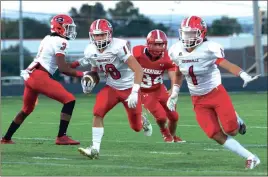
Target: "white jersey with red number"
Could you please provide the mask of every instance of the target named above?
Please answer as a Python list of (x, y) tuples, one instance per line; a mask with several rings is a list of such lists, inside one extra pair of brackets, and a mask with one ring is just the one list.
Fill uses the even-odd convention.
[(190, 93), (192, 95), (204, 95), (208, 93), (216, 87), (221, 84), (221, 75), (219, 70), (216, 64), (216, 61), (221, 58), (224, 58), (224, 51), (221, 45), (212, 41), (208, 41), (204, 42), (198, 46), (190, 53), (185, 50), (180, 40), (177, 43), (173, 44), (169, 50), (169, 55), (172, 60), (179, 68), (183, 75), (185, 75)]
[(134, 72), (130, 69), (126, 63), (127, 59), (132, 55), (129, 48), (126, 40), (119, 39), (114, 37), (110, 45), (101, 53), (99, 51), (93, 43), (89, 44), (86, 48), (84, 52), (85, 58), (92, 67), (96, 67), (101, 71), (105, 73), (106, 77), (106, 84), (118, 90), (123, 90), (128, 89), (132, 87), (134, 83)]
[(53, 36), (47, 35), (41, 42), (39, 46), (38, 52), (36, 57), (33, 62), (29, 65), (27, 69), (31, 69), (32, 68), (38, 63), (40, 63), (52, 76), (58, 68), (58, 66), (56, 62), (56, 54), (61, 54), (65, 55), (67, 54), (67, 50), (69, 46), (69, 44), (67, 40), (58, 36)]

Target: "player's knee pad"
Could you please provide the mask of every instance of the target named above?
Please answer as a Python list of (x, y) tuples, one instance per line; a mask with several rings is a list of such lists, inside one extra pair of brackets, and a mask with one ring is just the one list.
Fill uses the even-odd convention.
[(71, 101), (67, 103), (64, 104), (61, 112), (71, 116), (72, 115), (75, 104), (75, 100), (74, 100), (72, 101)]

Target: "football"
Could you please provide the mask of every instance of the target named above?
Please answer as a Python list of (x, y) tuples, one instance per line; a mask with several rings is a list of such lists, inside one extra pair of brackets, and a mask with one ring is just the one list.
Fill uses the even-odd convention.
[(93, 71), (91, 71), (87, 72), (83, 77), (83, 80), (87, 81), (86, 82), (90, 81), (90, 77), (86, 77), (88, 76), (91, 76), (93, 78), (94, 84), (95, 82), (97, 86), (98, 82), (99, 84), (100, 78), (97, 72)]

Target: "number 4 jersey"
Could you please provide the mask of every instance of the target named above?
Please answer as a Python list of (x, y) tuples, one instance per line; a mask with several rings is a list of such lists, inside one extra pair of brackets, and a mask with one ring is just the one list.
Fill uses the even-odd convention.
[(173, 44), (169, 50), (169, 55), (171, 59), (179, 68), (183, 75), (185, 75), (190, 93), (192, 95), (204, 95), (208, 93), (216, 87), (221, 84), (221, 77), (219, 69), (218, 70), (217, 65), (224, 57), (224, 51), (221, 45), (212, 41), (208, 41), (204, 42), (198, 46), (190, 53), (185, 50), (180, 40), (177, 43)]
[(99, 71), (104, 72), (106, 76), (107, 80), (106, 79), (106, 84), (118, 90), (124, 90), (128, 89), (132, 87), (134, 83), (134, 73), (128, 66), (125, 62), (126, 62), (128, 58), (132, 55), (130, 51), (129, 46), (126, 40), (119, 39), (114, 37), (110, 45), (101, 53), (98, 50), (95, 45), (96, 44), (91, 43), (87, 46), (84, 52), (84, 57), (87, 62), (85, 62), (82, 66), (89, 64), (93, 67), (97, 67)]
[(142, 82), (141, 87), (142, 92), (151, 92), (155, 90), (160, 88), (161, 84), (163, 84), (163, 75), (165, 70), (171, 71), (170, 70), (176, 71), (175, 70), (175, 66), (170, 59), (167, 52), (168, 51), (164, 52), (162, 57), (154, 61), (153, 61), (149, 58), (151, 57), (146, 46), (138, 45), (140, 46), (135, 46), (133, 49), (133, 56), (135, 57), (142, 67), (144, 73)]

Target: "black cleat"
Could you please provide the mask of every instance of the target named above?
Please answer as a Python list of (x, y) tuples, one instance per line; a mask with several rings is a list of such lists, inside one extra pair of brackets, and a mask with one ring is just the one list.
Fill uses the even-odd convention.
[(246, 126), (243, 122), (243, 124), (240, 124), (239, 132), (242, 136), (243, 135), (246, 133)]

